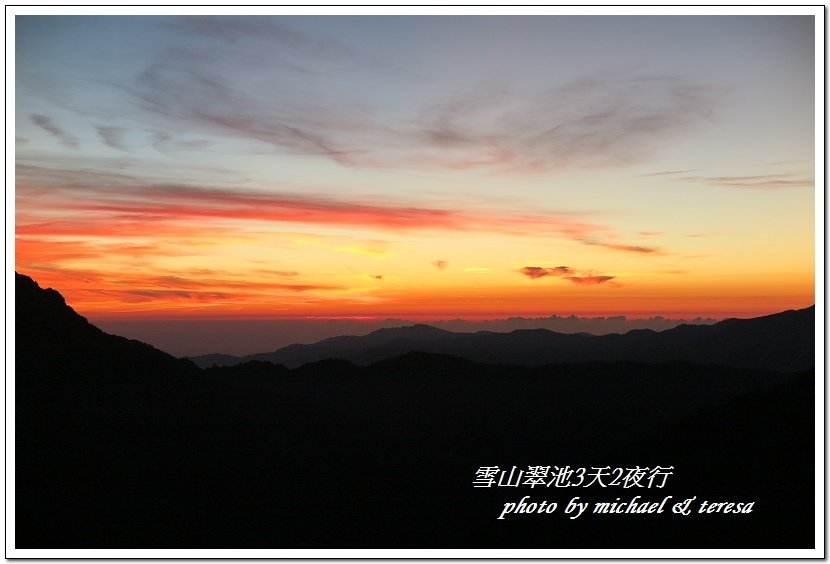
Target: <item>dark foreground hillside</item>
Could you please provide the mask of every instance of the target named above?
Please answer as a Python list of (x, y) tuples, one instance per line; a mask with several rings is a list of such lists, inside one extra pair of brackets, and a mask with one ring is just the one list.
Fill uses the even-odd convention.
[[(362, 367), (343, 361), (322, 361), (292, 370), (261, 361), (203, 371), (143, 344), (103, 334), (66, 306), (58, 293), (41, 290), (29, 279), (18, 275), (16, 313), (16, 547), (373, 548), (680, 548), (813, 547), (813, 373), (787, 373), (678, 363), (581, 363), (526, 367), (477, 363), (441, 355), (414, 353)], [(518, 486), (472, 487), (479, 468), (492, 465), (526, 471), (529, 465), (592, 468), (675, 467), (664, 488)], [(628, 501), (637, 494), (644, 500), (696, 500), (755, 503), (750, 514), (648, 514), (586, 514), (572, 520), (563, 510), (571, 498), (594, 502)], [(561, 505), (551, 514), (513, 514), (497, 520), (506, 505), (526, 496), (530, 502), (556, 502)]]

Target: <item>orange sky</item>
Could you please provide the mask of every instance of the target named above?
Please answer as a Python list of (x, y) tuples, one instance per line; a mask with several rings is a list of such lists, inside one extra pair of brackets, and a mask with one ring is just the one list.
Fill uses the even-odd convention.
[[(517, 18), (506, 28), (499, 18), (300, 18), (216, 19), (208, 26), (187, 18), (18, 18), (16, 50), (16, 104), (15, 269), (62, 293), (81, 314), (100, 319), (371, 317), (416, 319), (489, 318), (559, 314), (694, 317), (752, 316), (811, 305), (815, 299), (813, 18), (631, 18), (615, 20), (587, 18)], [(673, 38), (673, 49), (663, 49), (666, 35)]]

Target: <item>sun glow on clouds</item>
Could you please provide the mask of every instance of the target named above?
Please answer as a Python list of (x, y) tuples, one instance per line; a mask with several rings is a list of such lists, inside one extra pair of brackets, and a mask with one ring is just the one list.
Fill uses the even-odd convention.
[[(392, 18), (372, 32), (372, 20), (327, 18), (218, 18), (100, 19), (51, 20), (48, 35), (36, 18), (19, 18), (17, 36), (16, 269), (60, 290), (79, 312), (101, 316), (185, 317), (352, 316), (424, 318), (548, 315), (555, 311), (622, 314), (769, 312), (813, 303), (811, 121), (809, 80), (778, 81), (763, 52), (747, 60), (727, 19), (710, 22), (627, 18), (611, 36), (594, 34), (592, 19), (515, 19), (517, 32), (483, 33), (494, 19), (454, 19), (451, 37), (435, 19)], [(658, 47), (668, 25), (683, 52), (696, 53), (702, 24), (720, 56), (684, 66)], [(573, 46), (562, 25), (597, 43), (584, 51), (585, 67), (564, 60), (557, 76), (539, 75), (537, 68)], [(760, 124), (729, 103), (723, 85), (737, 78), (759, 107), (774, 107)], [(642, 67), (639, 51), (616, 47), (629, 35), (654, 46), (652, 67)], [(775, 52), (798, 51), (805, 38), (797, 34), (785, 41), (765, 38)], [(725, 139), (746, 139), (754, 148), (734, 155), (718, 145)], [(504, 78), (505, 88), (488, 79), (494, 67)], [(123, 27), (125, 43), (111, 42), (112, 32)], [(405, 49), (433, 36), (429, 49)], [(382, 29), (394, 29), (401, 42), (390, 42)], [(124, 56), (136, 66), (125, 72)]]
[[(442, 233), (444, 251), (455, 231), (478, 232), (489, 224), (502, 231), (502, 241), (532, 237), (540, 225), (550, 226), (546, 238), (579, 244), (572, 236), (594, 227), (553, 216), (518, 220), (499, 211), (489, 216), (460, 211), (356, 205), (340, 202), (324, 204), (332, 211), (326, 215), (293, 215), (294, 208), (307, 209), (321, 204), (313, 200), (309, 203), (257, 197), (255, 208), (244, 194), (230, 210), (215, 206), (215, 194), (209, 192), (204, 202), (190, 188), (165, 199), (170, 190), (149, 190), (128, 195), (120, 191), (117, 205), (103, 203), (95, 190), (88, 200), (64, 201), (64, 194), (57, 190), (56, 203), (42, 214), (43, 195), (39, 193), (30, 201), (24, 189), (18, 197), (17, 267), (62, 290), (87, 312), (167, 312), (178, 315), (188, 311), (237, 313), (254, 311), (317, 310), (388, 302), (395, 298), (372, 295), (378, 287), (357, 286), (347, 273), (366, 260), (392, 262), (392, 269), (406, 269), (405, 260), (395, 249), (402, 246), (419, 247), (419, 231)], [(463, 284), (462, 273), (490, 273), (491, 267), (465, 267), (454, 281)], [(363, 231), (387, 235), (389, 240), (359, 238), (348, 234)], [(285, 231), (290, 226), (310, 228), (314, 233)], [(434, 261), (440, 273), (446, 269), (447, 261)], [(453, 279), (451, 272), (444, 272), (442, 284)], [(65, 216), (55, 215), (55, 209), (70, 210)], [(181, 192), (187, 195), (186, 207), (182, 208)], [(427, 270), (431, 261), (424, 260), (422, 269)], [(445, 217), (454, 217), (454, 223), (446, 223)]]

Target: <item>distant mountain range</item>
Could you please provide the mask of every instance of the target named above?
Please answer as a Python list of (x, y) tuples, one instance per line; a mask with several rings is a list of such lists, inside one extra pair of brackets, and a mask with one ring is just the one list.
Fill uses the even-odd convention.
[(561, 316), (555, 314), (545, 317), (514, 317), (494, 319), (419, 319), (331, 318), (211, 319), (209, 323), (202, 319), (159, 319), (90, 317), (91, 322), (106, 332), (150, 343), (178, 357), (190, 357), (220, 352), (227, 355), (242, 356), (275, 350), (295, 343), (312, 344), (327, 338), (345, 335), (366, 335), (381, 328), (396, 328), (419, 323), (454, 332), (468, 333), (486, 331), (505, 333), (516, 330), (542, 328), (561, 333), (587, 333), (595, 335), (622, 333), (636, 329), (667, 330), (683, 324), (713, 324), (720, 320), (700, 317), (684, 319), (656, 316), (645, 318), (628, 318), (624, 316), (594, 317)]
[(585, 334), (563, 334), (544, 329), (518, 330), (507, 333), (484, 332), (470, 333), (456, 333), (425, 325), (376, 330), (368, 335), (332, 337), (310, 345), (295, 344), (270, 352), (240, 357), (218, 354), (205, 355), (189, 358), (200, 367), (237, 365), (252, 360), (265, 361), (291, 368), (330, 358), (347, 360), (359, 365), (366, 365), (414, 351), (450, 355), (478, 362), (512, 364), (531, 366), (553, 363), (637, 361), (642, 362), (684, 361), (700, 364), (713, 364), (733, 367), (787, 371), (809, 370), (814, 366), (815, 349), (814, 340), (815, 307), (748, 319), (728, 319), (712, 325), (683, 325), (660, 332), (645, 329), (600, 336)]

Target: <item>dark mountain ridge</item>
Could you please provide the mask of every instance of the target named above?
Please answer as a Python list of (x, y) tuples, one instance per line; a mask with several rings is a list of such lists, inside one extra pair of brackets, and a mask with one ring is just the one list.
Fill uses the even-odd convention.
[[(30, 278), (17, 277), (15, 396), (15, 548), (805, 548), (813, 545), (814, 376), (678, 362), (603, 362), (525, 366), (483, 363), (418, 351), (361, 366), (344, 359), (323, 359), (292, 369), (256, 360), (237, 366), (201, 370), (144, 344), (103, 333), (69, 308), (57, 292), (40, 289)], [(698, 515), (588, 516), (572, 521), (562, 514), (495, 519), (504, 504), (524, 496), (565, 502), (575, 495), (594, 501), (637, 494), (647, 497), (673, 496), (757, 502), (751, 516)], [(674, 466), (674, 475), (664, 491), (590, 488), (471, 487), (477, 468), (494, 464), (506, 468), (542, 464), (593, 467)], [(446, 338), (435, 330), (415, 327), (409, 333)]]
[[(48, 372), (51, 378), (71, 377), (76, 383), (108, 376), (118, 366), (119, 380), (136, 379), (143, 381), (173, 375), (194, 377), (199, 371), (193, 363), (184, 359), (178, 359), (145, 343), (105, 333), (93, 325), (67, 305), (62, 295), (54, 289), (43, 289), (30, 277), (15, 272), (15, 352), (17, 365), (29, 372)], [(51, 370), (57, 366), (59, 371)]]
[(658, 362), (679, 361), (746, 368), (791, 371), (809, 370), (813, 367), (815, 354), (814, 337), (815, 310), (814, 306), (751, 319), (728, 319), (712, 325), (683, 325), (660, 332), (645, 329), (633, 330), (626, 333), (597, 336), (585, 334), (563, 334), (544, 329), (523, 329), (505, 333), (484, 332), (470, 333), (455, 333), (424, 325), (379, 330), (364, 336), (345, 336), (329, 338), (310, 345), (294, 344), (270, 353), (262, 353), (241, 357), (225, 355), (207, 355), (190, 358), (200, 367), (228, 366), (252, 360), (266, 361), (292, 368), (327, 358), (340, 358), (362, 365), (416, 351), (456, 356), (479, 362), (514, 364), (529, 366), (564, 362), (619, 361)]

